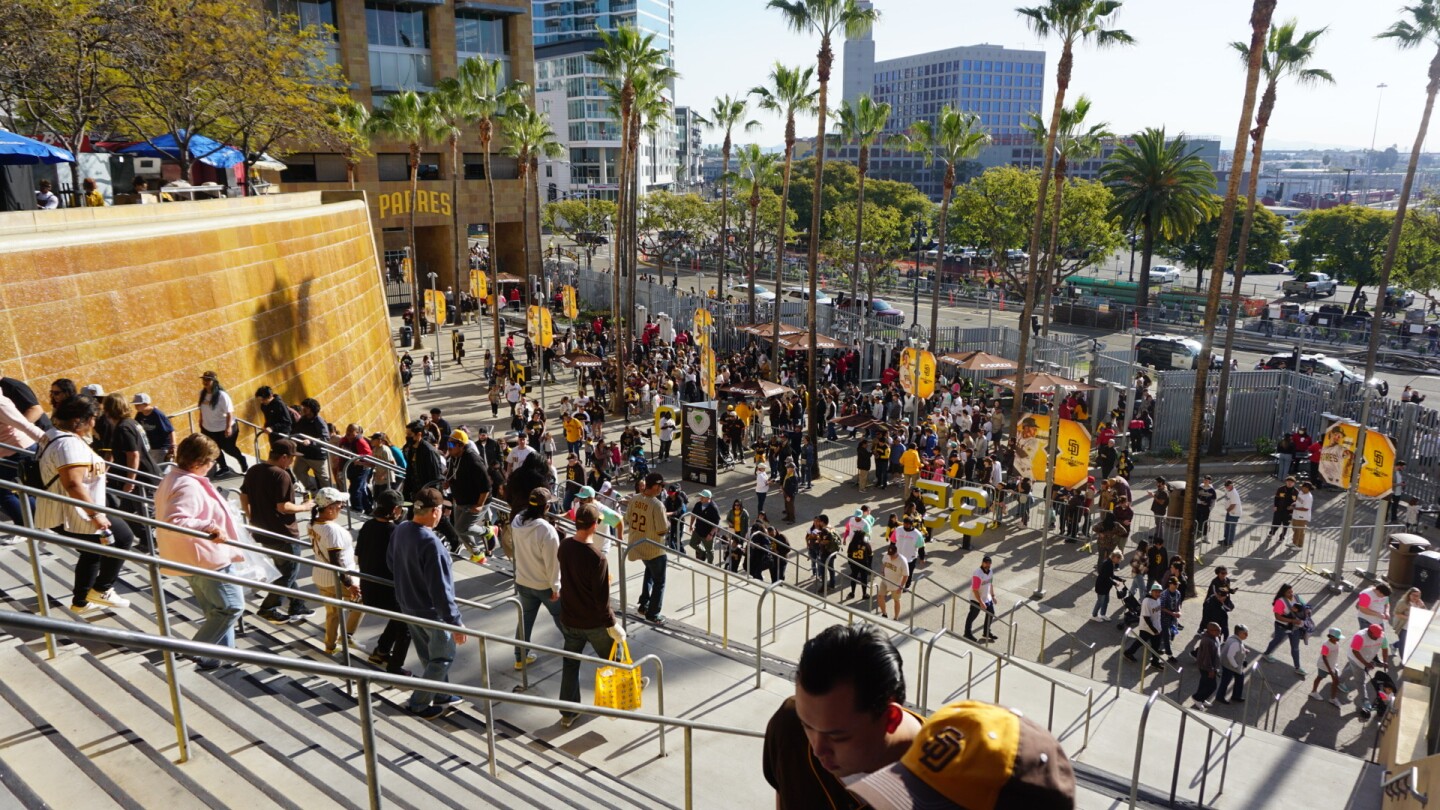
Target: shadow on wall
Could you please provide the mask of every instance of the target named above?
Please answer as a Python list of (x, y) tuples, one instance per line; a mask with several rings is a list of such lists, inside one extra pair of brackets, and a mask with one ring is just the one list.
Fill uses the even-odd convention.
[[(309, 395), (305, 387), (302, 374), (304, 361), (303, 348), (310, 343), (310, 319), (312, 279), (303, 280), (298, 287), (286, 286), (278, 277), (272, 288), (257, 306), (251, 319), (254, 346), (261, 356), (260, 367), (275, 369), (278, 379), (264, 383), (273, 386), (288, 405), (298, 408), (298, 403)], [(248, 397), (252, 392), (244, 392)]]

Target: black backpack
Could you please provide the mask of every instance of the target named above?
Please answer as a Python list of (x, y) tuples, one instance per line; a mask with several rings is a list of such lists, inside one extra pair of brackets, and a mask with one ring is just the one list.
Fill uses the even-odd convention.
[(45, 452), (66, 436), (59, 436), (48, 444), (37, 453), (32, 456), (16, 456), (17, 472), (17, 477), (20, 483), (29, 487), (48, 491), (58, 479), (58, 473), (47, 481), (43, 476), (41, 469), (41, 460)]

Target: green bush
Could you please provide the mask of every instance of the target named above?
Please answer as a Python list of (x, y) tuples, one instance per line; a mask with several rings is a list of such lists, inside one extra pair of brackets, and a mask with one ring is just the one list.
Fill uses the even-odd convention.
[(1256, 440), (1255, 447), (1257, 453), (1261, 455), (1268, 456), (1276, 452), (1276, 442), (1268, 437), (1261, 437)]

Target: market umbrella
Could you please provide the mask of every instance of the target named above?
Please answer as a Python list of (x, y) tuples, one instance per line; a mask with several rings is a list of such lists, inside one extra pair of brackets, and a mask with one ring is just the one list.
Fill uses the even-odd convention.
[(1014, 370), (1018, 367), (1014, 361), (982, 351), (972, 351), (963, 353), (952, 353), (944, 355), (939, 358), (940, 362), (954, 365), (963, 370), (976, 371), (997, 371)]
[[(1026, 375), (1025, 380), (1026, 384), (1024, 394), (1053, 394), (1058, 392), (1067, 394), (1078, 391), (1091, 391), (1098, 390), (1096, 386), (1043, 372)], [(990, 383), (1012, 390), (1016, 389), (1016, 383), (1014, 377), (1002, 377), (989, 380)]]
[[(187, 146), (187, 151), (193, 160), (216, 168), (227, 169), (243, 163), (244, 155), (238, 150), (202, 135), (197, 134), (190, 137)], [(141, 157), (151, 157), (178, 160), (181, 152), (181, 141), (185, 135), (185, 130), (180, 130), (178, 139), (175, 133), (163, 135), (148, 141), (137, 142), (119, 150), (119, 154)]]
[[(782, 348), (791, 351), (809, 351), (809, 334), (787, 334), (782, 331), (782, 335), (779, 342)], [(845, 344), (831, 337), (816, 334), (816, 347), (820, 350), (830, 350), (847, 348)]]
[[(770, 323), (752, 324), (739, 327), (740, 331), (765, 339), (770, 339), (774, 333), (774, 325)], [(779, 335), (781, 336), (807, 334), (805, 329), (781, 323)]]
[(523, 283), (524, 279), (519, 276), (507, 273), (499, 273), (497, 276), (497, 283)]
[(845, 416), (837, 417), (829, 421), (833, 424), (840, 428), (845, 428), (857, 431), (863, 430), (875, 425), (884, 425), (882, 421), (874, 419), (869, 413), (856, 413)]
[(776, 383), (756, 379), (735, 384), (719, 389), (720, 391), (747, 397), (757, 397), (766, 399), (776, 397), (788, 393), (793, 393), (793, 389)]
[(75, 157), (67, 150), (4, 130), (0, 130), (0, 165), (22, 165), (72, 163), (76, 162)]
[(562, 362), (569, 366), (577, 368), (599, 368), (603, 366), (603, 360), (597, 356), (586, 352), (576, 350), (567, 353), (561, 359)]

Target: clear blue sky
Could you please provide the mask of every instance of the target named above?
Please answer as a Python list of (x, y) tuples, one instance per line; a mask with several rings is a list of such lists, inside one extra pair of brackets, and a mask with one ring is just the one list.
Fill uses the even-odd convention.
[[(1240, 58), (1226, 43), (1249, 38), (1250, 0), (1126, 0), (1117, 21), (1139, 41), (1134, 46), (1102, 51), (1080, 48), (1070, 94), (1085, 92), (1095, 103), (1092, 116), (1123, 133), (1161, 124), (1174, 131), (1221, 137), (1230, 149), (1235, 136), (1244, 78)], [(1312, 66), (1330, 70), (1337, 84), (1323, 87), (1282, 86), (1267, 142), (1283, 146), (1369, 147), (1383, 81), (1377, 148), (1397, 144), (1408, 155), (1423, 106), (1427, 65), (1435, 53), (1433, 46), (1403, 52), (1374, 36), (1399, 17), (1400, 0), (1279, 0), (1276, 19), (1298, 18), (1302, 30), (1327, 27)], [(707, 110), (719, 94), (740, 94), (765, 81), (771, 64), (778, 59), (788, 64), (813, 63), (818, 41), (789, 32), (779, 14), (766, 8), (764, 0), (676, 0), (677, 103)], [(1037, 38), (1014, 12), (1013, 7), (1040, 0), (875, 0), (882, 17), (873, 33), (879, 60), (980, 42), (1048, 51), (1045, 111), (1052, 104), (1057, 45)], [(780, 143), (781, 126), (771, 116), (755, 113), (764, 128), (749, 138), (766, 146)], [(838, 105), (844, 50), (837, 41), (832, 102)], [(710, 133), (706, 142), (720, 142), (719, 133)], [(803, 131), (813, 136), (814, 120)]]

